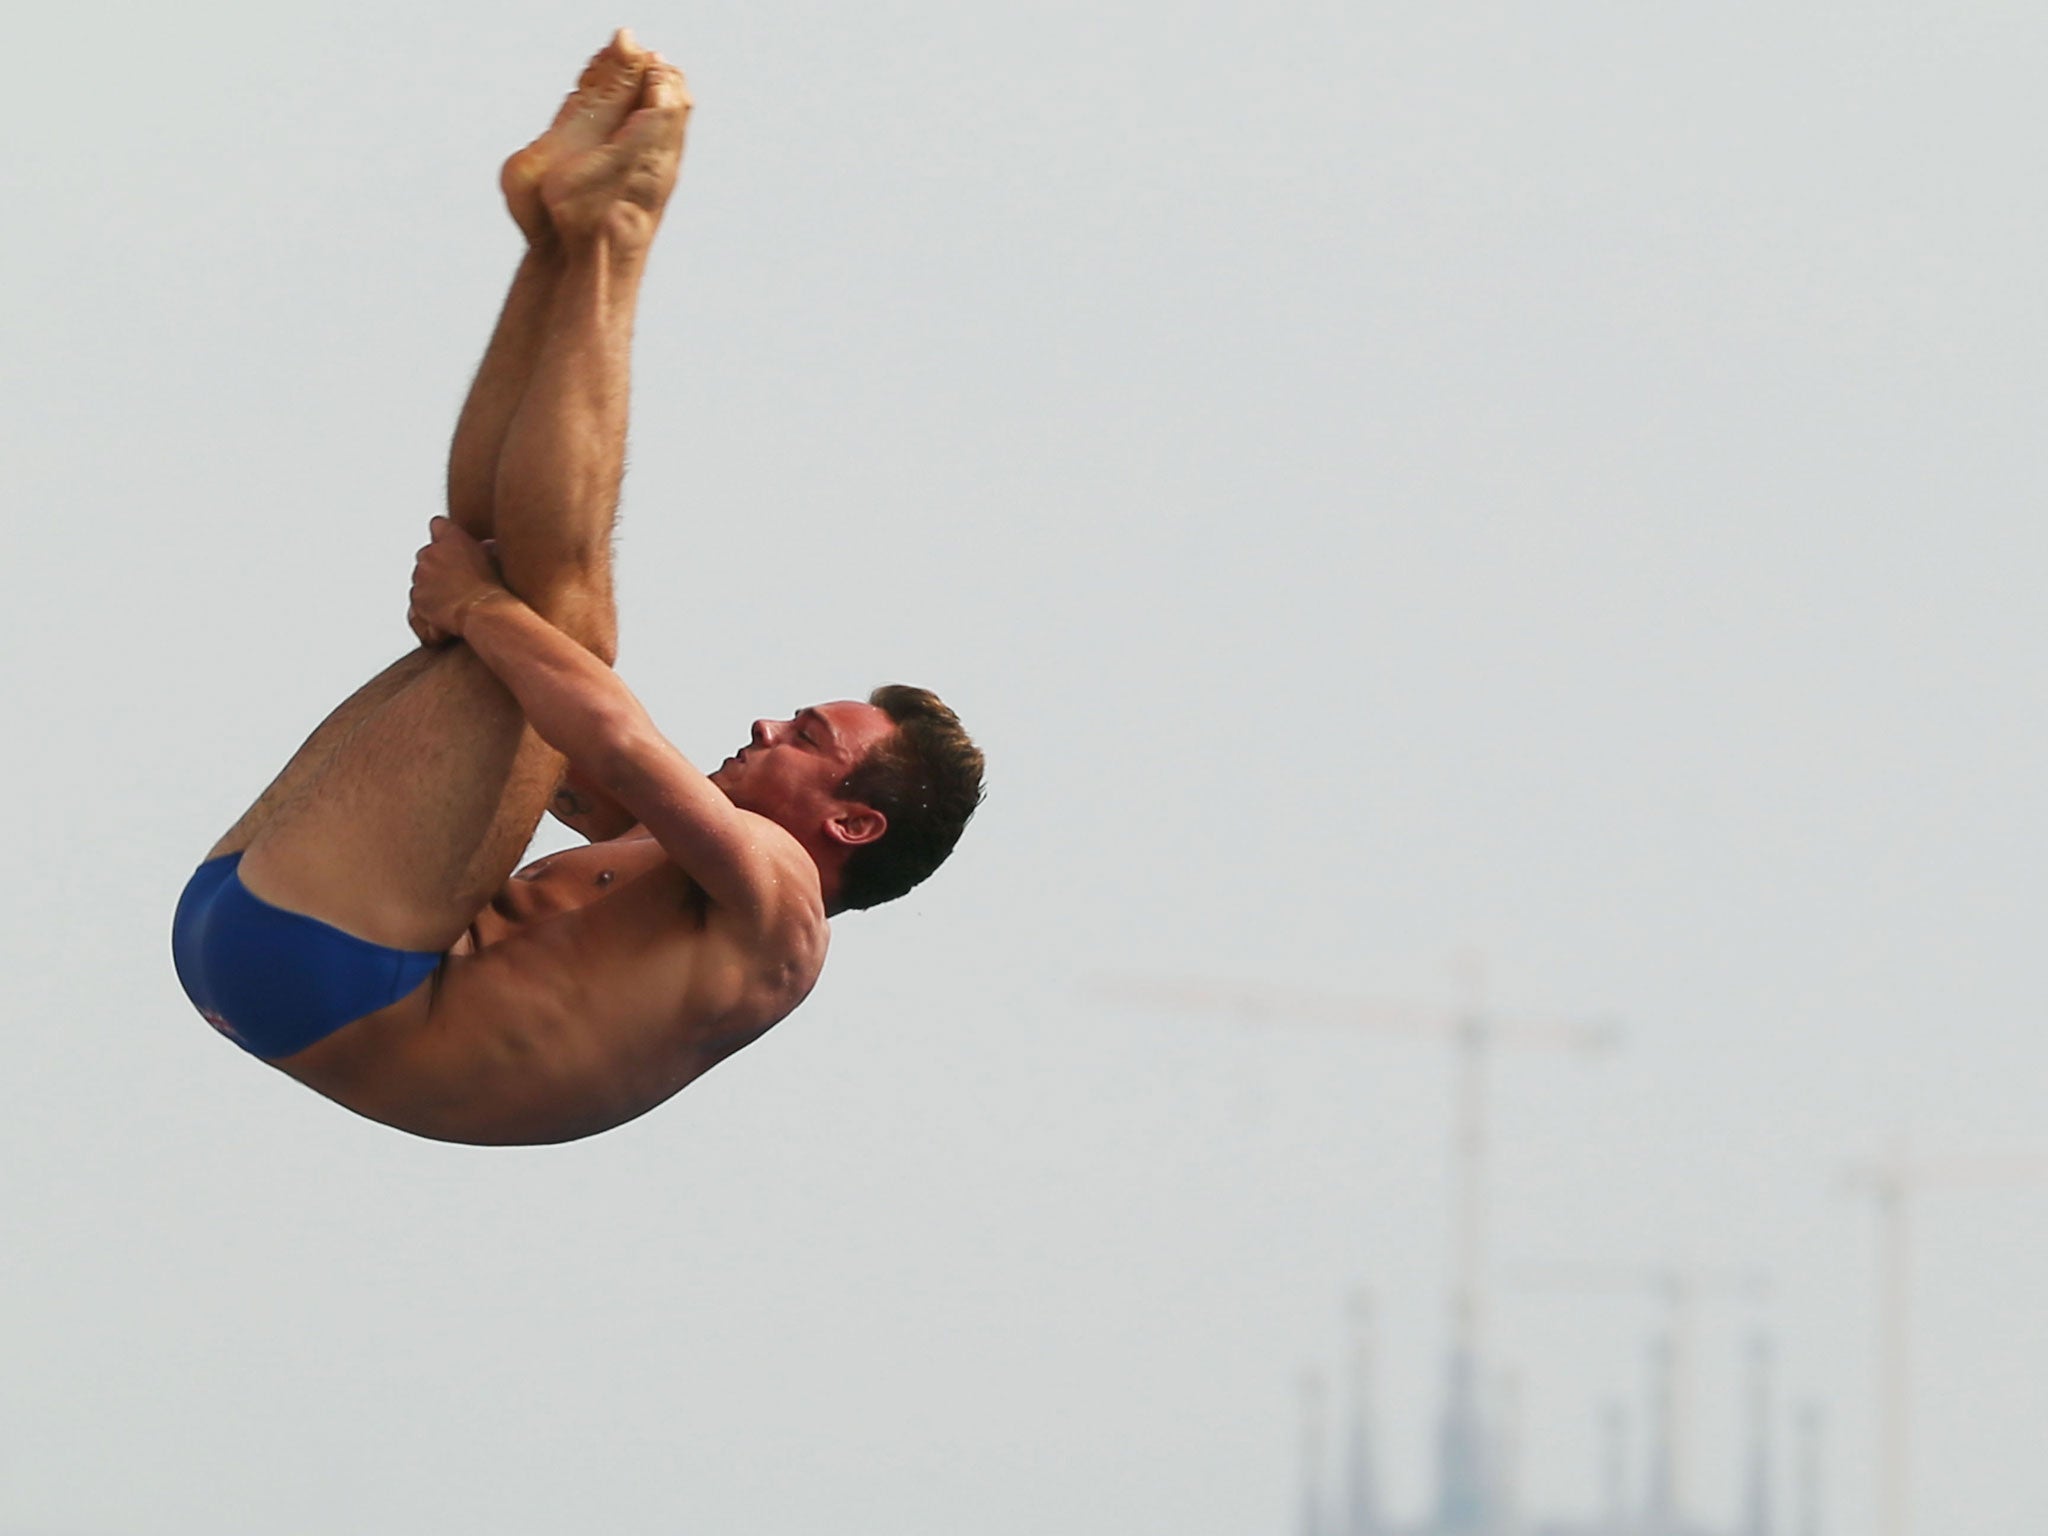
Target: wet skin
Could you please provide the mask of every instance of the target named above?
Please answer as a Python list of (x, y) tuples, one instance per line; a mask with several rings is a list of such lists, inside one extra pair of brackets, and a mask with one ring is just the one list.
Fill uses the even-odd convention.
[[(239, 875), (255, 896), (390, 948), (445, 956), (435, 975), (409, 995), (274, 1065), (353, 1111), (426, 1137), (485, 1143), (556, 1142), (599, 1132), (645, 1112), (789, 1013), (817, 981), (848, 840), (880, 834), (835, 805), (830, 791), (891, 725), (872, 705), (842, 702), (756, 727), (753, 743), (709, 780), (663, 738), (609, 665), (614, 647), (610, 539), (625, 442), (631, 332), (640, 276), (679, 165), (691, 103), (678, 71), (621, 33), (593, 60), (549, 130), (504, 167), (507, 207), (530, 242), (458, 423), (449, 463), (449, 512), (415, 567), (413, 628), (425, 644), (342, 703), (212, 853), (244, 853)], [(512, 873), (566, 763), (607, 805), (593, 844)]]
[[(828, 947), (827, 895), (812, 851), (843, 775), (894, 728), (874, 706), (843, 700), (755, 727), (754, 740), (707, 781), (676, 754), (653, 775), (620, 785), (659, 822), (664, 794), (715, 783), (762, 860), (757, 903), (715, 902), (647, 826), (536, 860), (509, 878), (451, 947), (440, 971), (411, 996), (278, 1063), (285, 1072), (361, 1114), (440, 1140), (521, 1144), (572, 1139), (607, 1129), (653, 1108), (788, 1015), (813, 989)], [(786, 818), (797, 832), (737, 803), (744, 799)]]

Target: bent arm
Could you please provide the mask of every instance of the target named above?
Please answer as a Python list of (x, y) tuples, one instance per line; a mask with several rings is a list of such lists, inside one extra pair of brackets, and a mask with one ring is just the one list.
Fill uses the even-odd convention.
[(746, 817), (656, 729), (643, 706), (610, 667), (503, 588), (495, 588), (465, 607), (460, 620), (462, 637), (514, 695), (535, 732), (569, 760), (576, 776), (652, 832), (667, 854), (695, 879), (713, 901), (742, 912), (763, 912), (778, 882), (773, 858)]

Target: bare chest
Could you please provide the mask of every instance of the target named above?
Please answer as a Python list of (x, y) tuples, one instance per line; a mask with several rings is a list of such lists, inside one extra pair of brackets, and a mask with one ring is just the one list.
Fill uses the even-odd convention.
[(687, 875), (667, 859), (653, 839), (629, 837), (552, 854), (521, 868), (507, 881), (471, 927), (472, 951), (488, 947), (524, 930), (587, 909), (607, 927), (616, 922), (641, 930), (650, 924), (671, 928), (701, 928), (706, 915), (704, 894)]
[(484, 941), (462, 968), (475, 982), (477, 1014), (501, 1028), (507, 1019), (571, 1019), (578, 1057), (608, 1063), (605, 1076), (616, 1083), (677, 1085), (784, 1017), (811, 988), (823, 959), (824, 924), (784, 923), (759, 932), (712, 905), (694, 881), (651, 842), (627, 839), (557, 854), (519, 871), (475, 926)]

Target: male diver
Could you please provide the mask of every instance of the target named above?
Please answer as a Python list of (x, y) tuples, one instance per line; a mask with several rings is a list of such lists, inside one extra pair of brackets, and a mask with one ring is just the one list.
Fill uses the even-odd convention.
[[(980, 797), (982, 758), (951, 711), (928, 691), (898, 686), (754, 724), (749, 744), (707, 777), (663, 738), (616, 674), (610, 536), (623, 467), (631, 338), (639, 283), (679, 166), (691, 102), (679, 71), (621, 31), (591, 62), (549, 130), (506, 162), (501, 187), (528, 245), (453, 436), (447, 504), (415, 566), (410, 621), (422, 643), (330, 714), (193, 876), (178, 907), (172, 944), (179, 977), (200, 1012), (244, 1048), (355, 1112), (422, 1136), (477, 1143), (550, 1143), (598, 1133), (645, 1112), (778, 1022), (806, 997), (823, 965), (830, 915), (900, 896), (946, 858)], [(547, 807), (591, 843), (512, 871)]]

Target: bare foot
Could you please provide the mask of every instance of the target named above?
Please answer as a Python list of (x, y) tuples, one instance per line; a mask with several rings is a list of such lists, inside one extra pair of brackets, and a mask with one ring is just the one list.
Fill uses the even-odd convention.
[(648, 57), (635, 108), (599, 146), (555, 159), (545, 171), (539, 191), (550, 222), (565, 242), (607, 239), (616, 252), (643, 252), (652, 239), (676, 180), (683, 149), (686, 123), (693, 105), (681, 72), (656, 53)]
[(530, 144), (507, 159), (501, 173), (501, 186), (511, 215), (531, 244), (547, 237), (552, 230), (540, 188), (547, 173), (556, 163), (599, 147), (616, 132), (638, 102), (650, 56), (623, 27), (587, 64), (573, 92), (567, 97), (550, 127)]

